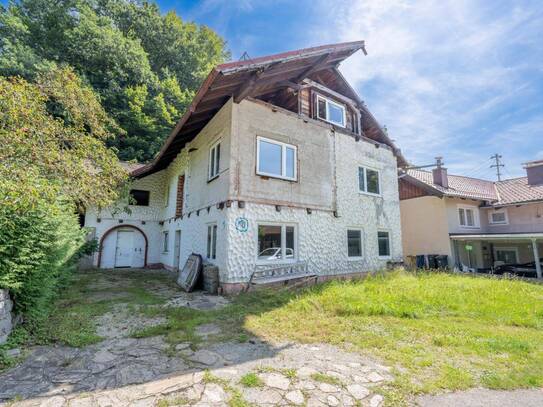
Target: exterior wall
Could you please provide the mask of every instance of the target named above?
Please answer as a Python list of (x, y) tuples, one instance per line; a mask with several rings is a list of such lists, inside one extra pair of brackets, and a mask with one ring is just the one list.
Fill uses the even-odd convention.
[[(298, 262), (307, 264), (309, 271), (322, 275), (357, 273), (384, 268), (388, 261), (400, 261), (402, 257), (401, 231), (396, 158), (388, 148), (376, 148), (374, 144), (363, 141), (356, 142), (352, 137), (312, 123), (307, 123), (300, 117), (273, 111), (268, 107), (247, 100), (234, 107), (233, 129), (237, 140), (232, 142), (232, 198), (248, 200), (243, 210), (235, 204), (227, 210), (228, 254), (227, 267), (221, 271), (221, 283), (246, 283), (257, 266), (257, 245), (258, 223), (282, 223), (295, 224), (297, 231)], [(256, 175), (256, 138), (259, 135), (298, 145), (298, 182), (262, 178)], [(381, 196), (374, 196), (358, 192), (358, 165), (379, 170), (381, 179)], [(363, 255), (361, 260), (350, 260), (347, 255), (347, 228), (358, 228), (363, 230)], [(380, 229), (390, 233), (391, 255), (389, 259), (382, 259), (378, 256), (377, 233)], [(249, 226), (247, 232), (240, 232), (235, 228), (236, 218), (247, 218)], [(276, 201), (284, 201), (286, 196), (290, 201), (278, 211), (275, 206)], [(305, 208), (312, 208), (311, 214)]]
[(447, 220), (445, 200), (438, 197), (429, 196), (414, 199), (402, 200), (400, 204), (402, 232), (403, 250), (404, 256), (412, 256), (430, 254), (446, 255), (451, 256), (451, 247), (449, 237), (449, 226)]
[[(352, 136), (332, 131), (330, 126), (305, 121), (296, 114), (288, 114), (281, 111), (274, 112), (267, 106), (249, 100), (235, 105), (230, 100), (194, 140), (187, 145), (167, 169), (134, 182), (134, 188), (150, 190), (151, 207), (135, 207), (132, 213), (88, 210), (86, 225), (93, 227), (98, 238), (122, 219), (124, 225), (135, 225), (149, 237), (148, 264), (159, 263), (171, 269), (175, 263), (175, 231), (181, 230), (180, 263), (181, 267), (191, 253), (207, 254), (207, 225), (217, 223), (217, 257), (211, 262), (219, 267), (221, 284), (246, 284), (257, 266), (257, 222), (283, 222), (295, 224), (297, 228), (298, 262), (307, 263), (309, 270), (322, 276), (365, 272), (386, 267), (387, 261), (402, 261), (402, 247), (396, 159), (389, 148), (365, 141), (356, 141)], [(263, 136), (298, 145), (298, 182), (292, 182), (256, 176), (256, 136)], [(380, 170), (381, 196), (374, 196), (358, 192), (358, 165)], [(352, 261), (347, 257), (347, 230), (350, 226), (363, 230), (363, 258)], [(221, 166), (219, 178), (207, 182), (209, 148), (219, 139), (221, 140)], [(175, 218), (175, 207), (178, 176), (185, 174), (183, 217)], [(377, 234), (380, 230), (389, 231), (391, 254), (390, 258), (379, 258)], [(244, 216), (249, 222), (249, 229), (243, 233), (236, 229), (236, 220)], [(163, 231), (169, 231), (169, 251), (163, 252)], [(223, 204), (230, 200), (245, 201), (244, 207), (237, 202)], [(279, 212), (275, 205), (279, 202), (284, 203)]]
[[(101, 239), (108, 230), (119, 225), (136, 226), (144, 232), (148, 240), (148, 250), (147, 265), (162, 265), (172, 268), (175, 257), (174, 248), (175, 230), (181, 230), (181, 266), (192, 252), (206, 254), (207, 222), (222, 223), (223, 216), (217, 211), (216, 204), (227, 199), (229, 184), (229, 148), (231, 129), (231, 116), (232, 102), (228, 102), (213, 118), (192, 142), (187, 145), (169, 167), (162, 171), (134, 181), (132, 188), (150, 191), (150, 206), (128, 206), (129, 211), (109, 208), (101, 210), (91, 208), (86, 212), (85, 226), (91, 228), (97, 239)], [(221, 140), (221, 153), (220, 176), (208, 183), (208, 159), (209, 149), (217, 140)], [(184, 217), (175, 219), (177, 183), (180, 174), (185, 174), (185, 182)], [(169, 252), (163, 252), (163, 235), (164, 231), (169, 231)], [(223, 242), (217, 243), (217, 259), (224, 248)], [(98, 264), (98, 253), (95, 253), (93, 261), (94, 266)], [(199, 216), (195, 213), (200, 209)]]
[[(233, 131), (236, 136), (232, 141), (232, 170), (230, 180), (231, 199), (256, 200), (272, 204), (279, 203), (332, 210), (334, 206), (334, 171), (333, 140), (329, 127), (308, 123), (296, 114), (288, 114), (282, 111), (273, 112), (268, 106), (246, 100), (233, 106)], [(256, 175), (256, 145), (257, 135), (297, 146), (298, 156), (298, 181), (288, 181)]]
[(526, 233), (543, 232), (543, 203), (535, 203), (518, 206), (508, 206), (501, 209), (507, 210), (508, 221), (508, 225), (493, 225), (489, 223), (489, 214), (495, 210), (493, 209), (482, 209), (481, 212), (482, 224), (486, 232), (491, 233)]
[[(478, 208), (482, 202), (478, 201), (455, 198), (444, 198), (446, 209), (446, 213), (449, 230), (449, 233), (484, 233), (483, 215)], [(478, 213), (480, 227), (465, 227), (460, 225), (458, 210), (458, 205), (474, 207), (476, 213)]]

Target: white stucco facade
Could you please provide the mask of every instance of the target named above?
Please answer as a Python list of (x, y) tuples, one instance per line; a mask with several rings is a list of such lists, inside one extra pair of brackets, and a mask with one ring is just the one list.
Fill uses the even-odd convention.
[[(102, 267), (115, 267), (114, 234), (134, 226), (148, 237), (146, 264), (175, 268), (178, 254), (181, 267), (192, 252), (206, 257), (208, 224), (217, 224), (216, 258), (207, 260), (218, 265), (221, 284), (247, 284), (258, 263), (258, 224), (287, 224), (295, 227), (295, 257), (289, 261), (306, 264), (310, 271), (322, 275), (359, 273), (384, 268), (388, 261), (402, 261), (401, 231), (396, 158), (388, 146), (365, 140), (356, 141), (353, 136), (335, 131), (329, 125), (249, 100), (236, 104), (231, 100), (219, 111), (194, 140), (187, 144), (174, 161), (164, 170), (134, 181), (133, 188), (150, 191), (149, 206), (130, 206), (130, 212), (90, 209), (86, 215), (86, 226), (94, 229), (96, 238), (102, 242), (101, 254), (95, 254), (94, 265)], [(294, 182), (256, 175), (256, 137), (264, 137), (297, 146), (297, 178)], [(359, 192), (359, 165), (379, 171), (380, 195)], [(362, 256), (352, 259), (347, 256), (347, 229), (362, 230)], [(217, 178), (208, 181), (209, 150), (218, 141), (221, 145), (220, 171)], [(185, 175), (183, 217), (175, 217), (178, 181), (180, 175)], [(390, 256), (378, 256), (378, 231), (388, 232), (390, 239)], [(164, 252), (164, 232), (168, 233), (168, 250)], [(244, 218), (246, 228), (235, 227), (240, 218)], [(176, 248), (176, 233), (180, 233), (180, 245)]]

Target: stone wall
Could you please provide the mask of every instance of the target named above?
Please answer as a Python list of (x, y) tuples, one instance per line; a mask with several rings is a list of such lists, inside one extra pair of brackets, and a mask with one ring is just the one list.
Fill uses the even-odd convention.
[(11, 332), (12, 328), (12, 317), (11, 312), (13, 304), (10, 298), (8, 290), (4, 289), (0, 289), (0, 345), (6, 342), (8, 337)]

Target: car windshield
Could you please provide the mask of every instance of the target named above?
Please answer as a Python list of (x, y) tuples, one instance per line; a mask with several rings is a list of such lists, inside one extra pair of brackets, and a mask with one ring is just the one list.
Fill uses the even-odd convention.
[(280, 256), (280, 248), (270, 248), (263, 250), (259, 255), (259, 257), (268, 257), (276, 255), (278, 255), (279, 258)]

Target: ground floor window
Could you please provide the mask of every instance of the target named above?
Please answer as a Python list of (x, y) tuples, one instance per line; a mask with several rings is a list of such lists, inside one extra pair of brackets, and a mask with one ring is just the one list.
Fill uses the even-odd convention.
[(348, 229), (347, 232), (347, 245), (348, 257), (355, 258), (362, 257), (362, 231), (359, 229)]
[(389, 232), (383, 231), (379, 231), (378, 234), (378, 251), (379, 257), (389, 257), (390, 255), (390, 239)]
[(208, 224), (207, 239), (207, 258), (210, 259), (216, 259), (216, 253), (217, 231), (217, 225), (215, 224), (210, 224), (209, 226)]
[(276, 224), (258, 224), (258, 248), (257, 259), (264, 262), (269, 261), (295, 261), (296, 249), (295, 245), (296, 241), (296, 229), (294, 225)]
[(163, 252), (165, 252), (165, 253), (169, 251), (169, 233), (168, 231), (164, 231), (163, 234)]
[(518, 249), (514, 247), (495, 247), (495, 260), (503, 262), (505, 264), (518, 264)]

